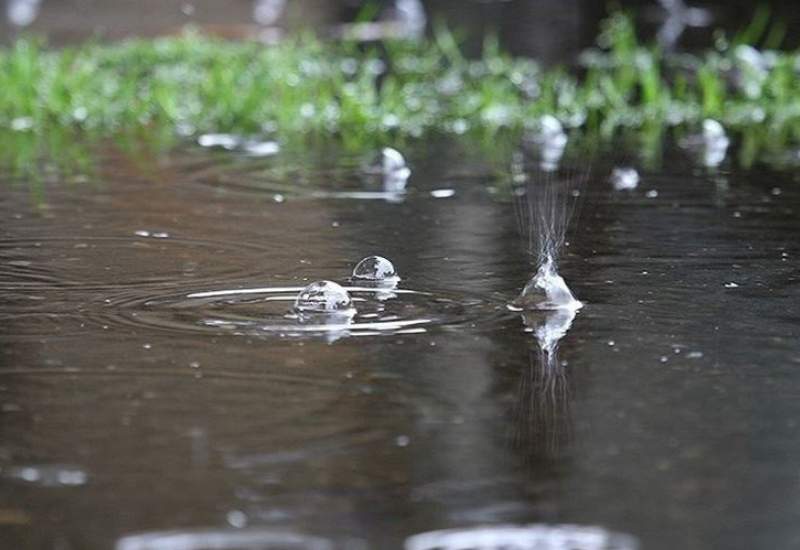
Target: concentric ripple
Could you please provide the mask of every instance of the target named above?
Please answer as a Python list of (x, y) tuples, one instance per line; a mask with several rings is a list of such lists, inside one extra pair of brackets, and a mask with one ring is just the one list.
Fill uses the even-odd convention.
[(321, 337), (331, 341), (346, 337), (421, 333), (435, 327), (459, 326), (509, 315), (502, 303), (495, 304), (471, 297), (436, 294), (408, 289), (364, 286), (345, 286), (356, 311), (355, 315), (344, 316), (332, 314), (298, 315), (292, 312), (293, 303), (304, 287), (277, 287), (226, 289), (144, 296), (127, 294), (106, 300), (102, 307), (103, 322), (118, 323), (169, 331), (288, 338)]
[[(39, 239), (0, 239), (0, 291), (63, 289), (104, 290), (170, 284), (179, 285), (193, 282), (252, 275), (260, 268), (253, 260), (254, 255), (263, 254), (268, 250), (273, 254), (278, 243), (270, 243), (270, 248), (248, 244), (184, 238), (163, 231), (131, 230), (130, 235), (101, 237), (94, 236), (50, 237)], [(220, 262), (219, 257), (224, 257), (226, 261)]]

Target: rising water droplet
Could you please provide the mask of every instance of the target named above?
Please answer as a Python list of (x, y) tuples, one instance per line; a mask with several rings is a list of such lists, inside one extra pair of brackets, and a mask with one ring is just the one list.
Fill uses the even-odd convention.
[(326, 313), (347, 312), (353, 310), (351, 297), (345, 289), (336, 283), (329, 281), (317, 281), (309, 285), (302, 290), (297, 297), (294, 304), (294, 310), (299, 313)]
[(396, 282), (399, 278), (395, 269), (391, 261), (381, 256), (370, 256), (361, 260), (354, 269), (352, 275), (353, 279), (364, 281), (379, 282)]

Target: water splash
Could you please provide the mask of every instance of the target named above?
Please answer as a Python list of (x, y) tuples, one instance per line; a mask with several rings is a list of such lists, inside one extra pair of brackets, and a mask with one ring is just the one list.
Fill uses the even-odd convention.
[(573, 525), (531, 525), (525, 526), (498, 525), (469, 528), (435, 531), (412, 536), (405, 541), (405, 550), (498, 550), (502, 549), (535, 550), (636, 550), (639, 546), (636, 540), (631, 536), (611, 532), (599, 527), (592, 527)]
[(563, 279), (558, 273), (557, 262), (566, 241), (566, 232), (575, 211), (576, 200), (580, 195), (580, 188), (585, 183), (586, 175), (577, 177), (572, 175), (561, 176), (553, 172), (545, 172), (534, 174), (523, 187), (518, 187), (515, 196), (515, 210), (520, 231), (528, 239), (528, 251), (535, 260), (538, 267), (535, 274), (525, 287), (520, 295), (509, 307), (518, 310), (549, 310), (560, 309), (577, 310), (583, 305), (575, 298)]

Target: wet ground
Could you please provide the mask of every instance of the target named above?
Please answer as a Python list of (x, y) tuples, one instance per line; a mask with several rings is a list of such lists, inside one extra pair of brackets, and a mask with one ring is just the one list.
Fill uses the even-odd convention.
[[(262, 159), (188, 144), (167, 155), (135, 160), (111, 148), (97, 151), (95, 169), (79, 177), (46, 176), (42, 190), (33, 192), (25, 179), (2, 176), (0, 200), (0, 531), (5, 549), (109, 550), (122, 536), (154, 530), (220, 529), (232, 546), (202, 546), (135, 539), (123, 548), (401, 548), (406, 537), (435, 529), (514, 523), (594, 525), (635, 536), (646, 550), (790, 548), (800, 544), (800, 351), (799, 184), (796, 171), (738, 170), (730, 158), (718, 169), (700, 169), (687, 151), (668, 149), (661, 170), (642, 170), (638, 188), (616, 192), (607, 179), (613, 167), (634, 157), (605, 154), (564, 159), (583, 178), (560, 271), (584, 306), (572, 320), (545, 313), (523, 316), (507, 309), (534, 270), (507, 173), (458, 144), (428, 144), (406, 151), (413, 172), (405, 188), (388, 188), (358, 159), (335, 151), (284, 151)], [(359, 311), (351, 327), (305, 331), (288, 313), (296, 288), (318, 279), (347, 280), (356, 261), (375, 252), (392, 259), (402, 279), (395, 292), (352, 291)], [(319, 538), (316, 542), (269, 544), (230, 539), (244, 527)], [(565, 332), (553, 357), (542, 352), (542, 326)], [(189, 294), (254, 288), (264, 291), (193, 297)], [(544, 175), (530, 163), (524, 171), (535, 182)]]

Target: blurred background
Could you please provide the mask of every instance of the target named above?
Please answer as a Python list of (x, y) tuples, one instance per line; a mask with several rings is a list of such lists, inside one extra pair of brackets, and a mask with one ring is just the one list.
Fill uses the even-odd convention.
[(231, 38), (275, 38), (275, 31), (312, 28), (324, 33), (352, 23), (363, 13), (374, 14), (373, 20), (385, 21), (405, 17), (418, 18), (423, 15), (422, 24), (443, 20), (453, 27), (464, 31), (468, 48), (478, 48), (481, 36), (488, 30), (498, 32), (505, 47), (515, 54), (531, 56), (550, 63), (568, 61), (583, 48), (592, 44), (597, 34), (599, 22), (610, 7), (621, 7), (636, 14), (640, 31), (660, 39), (669, 47), (689, 48), (707, 46), (712, 39), (708, 26), (732, 29), (744, 27), (759, 6), (768, 6), (772, 15), (786, 22), (788, 31), (784, 46), (797, 47), (798, 37), (792, 31), (800, 21), (800, 3), (780, 1), (719, 0), (694, 3), (683, 0), (627, 0), (611, 3), (600, 0), (370, 0), (151, 0), (2, 0), (5, 4), (4, 16), (0, 21), (0, 42), (8, 43), (22, 32), (45, 36), (55, 46), (92, 38), (117, 39), (133, 36), (151, 36), (175, 33), (190, 23), (208, 32)]

